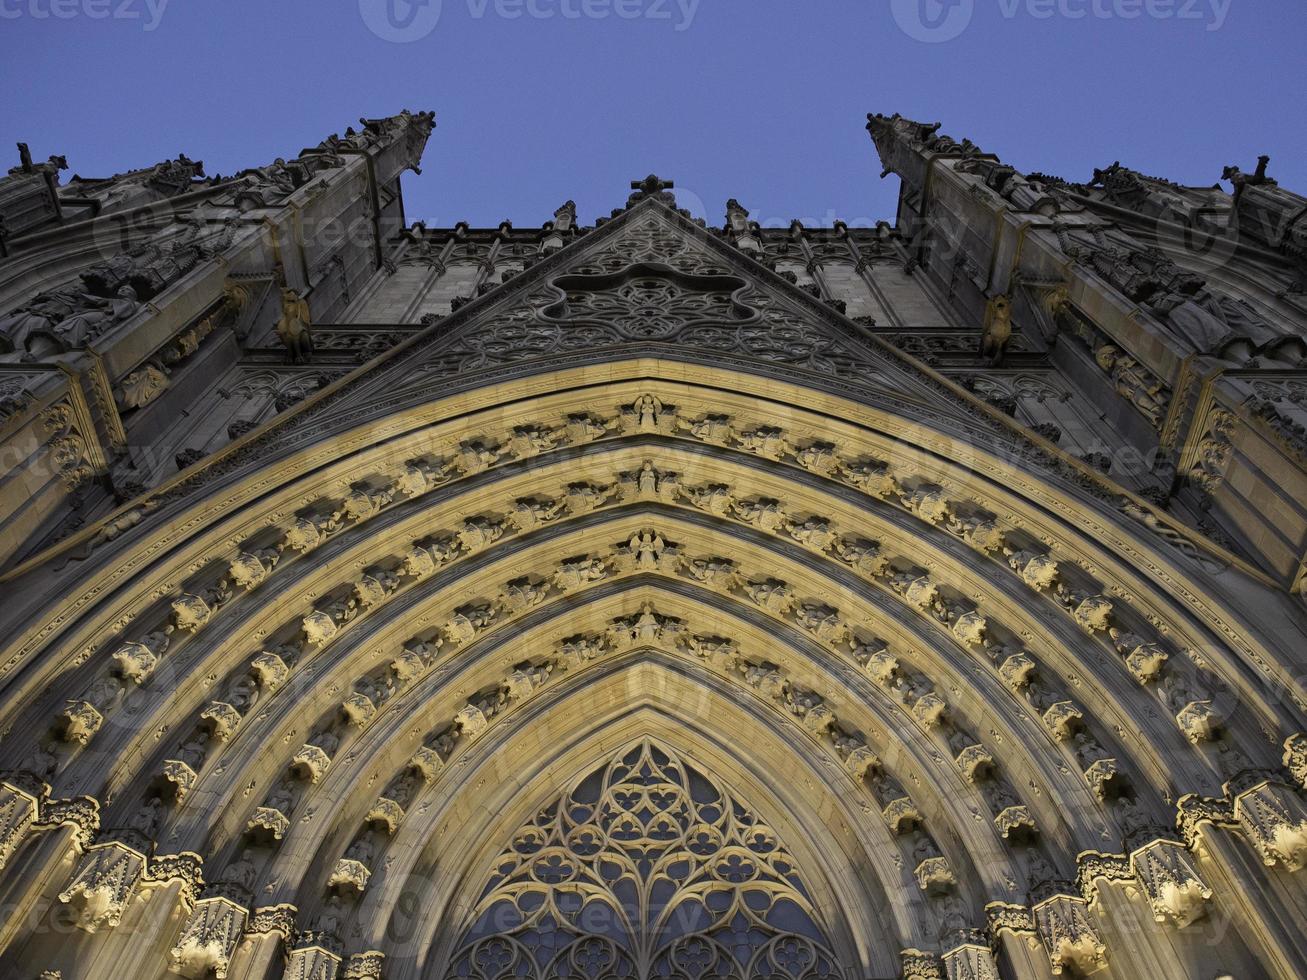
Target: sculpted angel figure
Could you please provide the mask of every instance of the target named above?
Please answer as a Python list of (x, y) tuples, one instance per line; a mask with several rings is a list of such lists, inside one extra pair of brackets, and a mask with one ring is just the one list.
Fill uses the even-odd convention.
[(635, 557), (635, 565), (638, 570), (647, 571), (657, 570), (661, 558), (666, 547), (666, 543), (656, 531), (650, 530), (644, 530), (632, 536), (628, 546)]
[(676, 474), (657, 471), (651, 460), (644, 460), (640, 470), (633, 473), (624, 474), (622, 478), (624, 498), (629, 499), (657, 499), (670, 504), (676, 499), (680, 488), (679, 479)]
[(762, 498), (754, 500), (735, 501), (733, 507), (736, 513), (742, 521), (755, 526), (764, 531), (773, 532), (785, 522), (785, 516), (781, 509), (778, 501)]
[(661, 409), (661, 402), (655, 396), (647, 394), (636, 400), (635, 407), (638, 417), (638, 426), (641, 431), (656, 431), (658, 426), (658, 414)]
[(664, 405), (658, 397), (649, 392), (638, 397), (632, 405), (622, 408), (622, 417), (628, 432), (659, 432), (669, 435), (676, 423), (675, 409), (671, 406)]

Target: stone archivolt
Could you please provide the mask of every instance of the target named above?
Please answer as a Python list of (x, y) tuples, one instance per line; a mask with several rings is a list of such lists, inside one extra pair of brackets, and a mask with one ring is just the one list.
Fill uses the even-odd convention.
[[(720, 483), (702, 487), (683, 487), (663, 493), (659, 499), (689, 502), (722, 517), (728, 514), (769, 527), (765, 508), (770, 507), (794, 538), (824, 550), (831, 545), (832, 533), (820, 524), (825, 518), (807, 516), (797, 522), (787, 517), (765, 496), (750, 498), (732, 494), (729, 484)], [(357, 524), (374, 516), (394, 495), (390, 489), (374, 490), (355, 485), (331, 513), (301, 515), (291, 526), (282, 547), (303, 552), (315, 546), (347, 523)], [(208, 599), (188, 592), (173, 602), (172, 622), (159, 624), (164, 632), (179, 629), (193, 633), (206, 624), (231, 594), (222, 579), (216, 584), (193, 586)], [(1105, 629), (1111, 617), (1111, 601), (1084, 589), (1068, 589), (1060, 582), (1053, 595), (1082, 626), (1092, 631)], [(335, 632), (359, 601), (370, 605), (385, 598), (389, 589), (374, 575), (355, 585), (360, 594), (334, 615), (317, 610), (305, 627), (322, 642)], [(1002, 546), (1003, 534), (995, 521), (983, 516), (962, 518), (950, 514), (949, 529), (974, 547), (980, 541), (982, 553)], [(933, 523), (949, 512), (950, 504), (941, 489), (927, 485), (898, 495), (907, 508), (920, 516), (928, 507), (928, 522)], [(279, 550), (262, 547), (263, 559), (243, 551), (233, 560), (229, 575), (251, 587), (268, 576)], [(1056, 562), (1034, 550), (1012, 550), (1009, 564), (1027, 578), (1026, 570), (1040, 560), (1043, 571), (1034, 583), (1048, 588), (1056, 574)], [(531, 498), (520, 498), (509, 517), (518, 528), (556, 517), (559, 506), (551, 502), (552, 513), (543, 514), (544, 505), (531, 506)], [(498, 534), (493, 523), (482, 526), (474, 524), (457, 532), (464, 548)], [(407, 566), (421, 570), (434, 568), (435, 562), (420, 546), (404, 558)], [(859, 546), (845, 537), (841, 542), (845, 553)], [(637, 473), (630, 476), (633, 489), (624, 493), (640, 492)], [(844, 471), (851, 474), (866, 463), (844, 464)], [(251, 563), (264, 571), (251, 580)], [(83, 735), (88, 723), (81, 723), (75, 730)], [(974, 508), (980, 505), (967, 501), (966, 506)]]
[[(466, 605), (451, 610), (449, 623), (419, 649), (407, 647), (376, 682), (365, 676), (356, 682), (353, 693), (341, 700), (338, 722), (327, 718), (298, 755), (310, 759), (304, 765), (313, 782), (321, 775), (310, 760), (314, 753), (323, 759), (322, 770), (331, 762), (326, 747), (335, 750), (333, 730), (341, 731), (370, 719), (378, 704), (386, 700), (397, 682), (406, 682), (426, 668), (433, 649), (440, 647), (442, 634), (452, 643), (462, 644), (475, 640), (480, 631), (503, 619), (534, 608), (540, 600), (513, 600), (513, 592), (539, 593), (541, 600), (552, 588), (567, 592), (606, 581), (609, 577), (653, 571), (677, 575), (752, 602), (762, 609), (775, 611), (819, 642), (848, 647), (860, 662), (920, 720), (927, 720), (917, 709), (924, 699), (941, 700), (931, 693), (929, 680), (911, 672), (904, 674), (898, 664), (886, 665), (887, 650), (863, 639), (842, 622), (839, 610), (826, 604), (787, 600), (778, 604), (774, 596), (791, 591), (784, 581), (749, 575), (748, 567), (735, 560), (714, 558), (711, 553), (699, 558), (682, 544), (669, 544), (696, 531), (688, 525), (683, 533), (638, 527), (629, 534), (614, 532), (620, 543), (606, 556), (600, 553), (566, 559), (557, 565), (560, 572), (579, 563), (589, 569), (583, 580), (564, 574), (565, 586), (535, 585), (520, 577), (501, 587), (496, 603), (468, 609)], [(819, 696), (804, 693), (778, 675), (774, 681), (765, 681), (770, 668), (737, 660), (737, 671), (746, 684), (770, 695), (784, 709), (797, 716), (808, 730), (818, 734), (831, 734), (831, 745), (864, 775), (876, 765), (862, 760), (862, 744), (836, 727), (837, 721)], [(476, 737), (517, 691), (534, 692), (538, 668), (518, 668), (489, 699), (472, 700), (458, 712), (450, 729)], [(832, 558), (849, 556), (851, 549), (847, 543), (840, 549), (829, 521), (809, 518), (798, 522), (783, 515), (771, 538), (790, 540)], [(982, 642), (985, 624), (960, 630), (958, 625), (973, 613), (960, 612), (938, 599), (926, 613), (937, 615), (956, 643), (966, 648)], [(252, 681), (266, 680), (272, 688), (286, 681), (287, 659), (294, 664), (296, 657), (264, 652), (256, 658), (262, 665)], [(348, 881), (362, 891), (370, 870), (357, 858), (342, 858), (329, 885), (336, 888)], [(625, 637), (620, 645), (663, 639), (668, 625), (664, 622), (642, 633), (636, 616), (617, 635)], [(971, 748), (990, 755), (961, 729), (951, 727), (950, 745), (960, 744), (959, 767)], [(601, 651), (614, 642), (611, 628), (592, 641), (591, 648)], [(854, 568), (864, 568), (868, 554), (876, 551), (872, 542), (863, 542), (859, 553), (863, 561)], [(231, 696), (245, 708), (253, 692), (247, 682), (245, 691)], [(902, 792), (891, 787), (880, 801), (888, 808)], [(888, 565), (878, 561), (870, 566), (883, 577), (889, 574)], [(727, 575), (707, 576), (705, 570), (720, 566), (729, 570)], [(352, 711), (349, 705), (361, 702), (369, 706), (360, 712)], [(336, 608), (348, 610), (353, 599), (336, 602)], [(942, 858), (924, 858), (918, 864), (919, 869)], [(691, 500), (703, 501), (693, 488), (686, 492)], [(1015, 799), (1002, 810), (1022, 809)], [(1010, 799), (1010, 793), (998, 787), (996, 795)], [(305, 626), (306, 641), (310, 646), (313, 632)], [(670, 564), (659, 560), (668, 554), (676, 556)], [(513, 557), (520, 562), (526, 555), (520, 551)], [(647, 563), (638, 556), (648, 552)], [(323, 642), (335, 641), (334, 633)], [(454, 746), (446, 742), (446, 754)], [(212, 704), (205, 713), (214, 715)], [(814, 720), (824, 715), (823, 724)]]
[[(1205, 593), (1204, 568), (1101, 501), (974, 447), (959, 451), (929, 426), (761, 375), (649, 359), (536, 373), (420, 408), (370, 432), (291, 454), (216, 490), (210, 506), (157, 510), (114, 571), (68, 589), (68, 599), (9, 645), (4, 672), (16, 678), (3, 717), (0, 862), (47, 869), (57, 921), (74, 921), (79, 951), (115, 926), (166, 933), (166, 963), (185, 976), (267, 976), (280, 942), (290, 977), (568, 975), (551, 962), (600, 975), (648, 975), (655, 963), (742, 976), (996, 976), (996, 960), (1011, 960), (1016, 975), (1130, 969), (1113, 917), (1136, 898), (1149, 926), (1179, 930), (1246, 906), (1237, 857), (1293, 877), (1307, 861), (1307, 809), (1278, 755), (1301, 784), (1303, 749), (1284, 708), (1257, 696), (1257, 684), (1287, 673)], [(676, 285), (677, 318), (731, 305), (735, 279), (699, 254), (678, 256), (648, 224), (615, 229), (644, 266), (622, 280), (638, 313)], [(694, 896), (707, 918), (670, 943), (628, 917), (624, 943), (579, 924), (585, 900), (648, 913), (654, 880)], [(599, 253), (578, 269), (553, 316), (602, 319), (613, 297), (594, 298), (614, 268)], [(134, 895), (169, 895), (171, 925), (149, 924)], [(53, 949), (38, 940), (14, 946), (24, 970)], [(512, 924), (487, 927), (483, 917), (501, 900), (516, 911)], [(621, 328), (662, 333), (676, 325), (648, 316)], [(555, 943), (544, 960), (523, 933)], [(1296, 953), (1291, 938), (1272, 951), (1283, 962)], [(606, 878), (598, 853), (626, 869)]]
[[(715, 591), (735, 595), (737, 602), (750, 601), (762, 609), (777, 608), (788, 622), (822, 644), (848, 647), (854, 657), (880, 684), (900, 692), (900, 702), (910, 707), (931, 694), (928, 686), (923, 692), (913, 674), (904, 675), (896, 659), (881, 645), (858, 637), (854, 630), (826, 625), (841, 622), (839, 609), (824, 604), (799, 601), (776, 604), (770, 597), (787, 585), (778, 579), (768, 580), (749, 575), (747, 563), (711, 557), (696, 557), (684, 542), (697, 531), (692, 525), (662, 530), (638, 526), (646, 518), (635, 514), (625, 520), (635, 531), (610, 534), (619, 541), (608, 557), (598, 553), (582, 557), (592, 575), (583, 587), (605, 583), (611, 575), (659, 573), (703, 583), (702, 568), (726, 565), (732, 570), (727, 580), (717, 581)], [(832, 754), (847, 758), (849, 767), (861, 778), (878, 766), (876, 761), (864, 758), (865, 745), (839, 728), (839, 721), (820, 696), (796, 687), (773, 667), (747, 660), (696, 633), (687, 636), (685, 649), (731, 671), (797, 719), (813, 734), (829, 736)], [(476, 639), (481, 631), (536, 606), (516, 607), (501, 597), (499, 607), (487, 604), (469, 618), (466, 606), (451, 609), (451, 624), (466, 618), (469, 631), (445, 627), (424, 644), (411, 646), (400, 653), (377, 682), (364, 677), (355, 684), (355, 692), (341, 702), (339, 721), (324, 720), (322, 724), (342, 730), (360, 720), (343, 707), (352, 698), (361, 698), (374, 705), (389, 698), (388, 690), (397, 682), (407, 683), (429, 666), (429, 658), (441, 643), (440, 632), (460, 646)], [(433, 733), (433, 744), (444, 748), (442, 766), (457, 743), (447, 737), (448, 730), (474, 738), (486, 731), (484, 726), (510, 702), (531, 695), (549, 676), (541, 667), (518, 666), (490, 696), (474, 698), (458, 711), (445, 733)], [(648, 642), (677, 641), (686, 632), (680, 618), (661, 616), (647, 605), (640, 613), (615, 622), (589, 642), (593, 655)], [(357, 858), (343, 857), (328, 887), (365, 887), (369, 868)], [(266, 678), (275, 686), (285, 681), (286, 660), (275, 654), (263, 652), (257, 678)], [(643, 549), (650, 551), (652, 568), (641, 568), (638, 556), (630, 559), (625, 573), (612, 569), (622, 554), (632, 555)], [(901, 793), (892, 777), (889, 788), (876, 793), (888, 809)], [(677, 556), (671, 567), (658, 568), (658, 555), (670, 552)], [(782, 533), (797, 541), (794, 531), (803, 525), (788, 521)], [(970, 738), (959, 728), (949, 744), (966, 743)], [(377, 803), (388, 800), (395, 806), (381, 808), (392, 812), (404, 806), (384, 794)], [(370, 822), (391, 826), (390, 818), (370, 816)], [(917, 863), (918, 869), (942, 859), (925, 857)], [(560, 568), (577, 563), (575, 558), (561, 562)], [(652, 625), (646, 628), (639, 621), (652, 617)], [(976, 746), (963, 745), (959, 755)], [(520, 551), (515, 556), (519, 561), (526, 556)], [(822, 683), (818, 674), (811, 683)], [(553, 586), (542, 585), (547, 593)]]

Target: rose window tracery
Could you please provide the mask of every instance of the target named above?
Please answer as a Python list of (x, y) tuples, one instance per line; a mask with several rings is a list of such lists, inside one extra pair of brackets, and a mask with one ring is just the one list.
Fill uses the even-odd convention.
[(627, 749), (547, 805), (519, 830), (497, 860), (475, 912), (475, 919), (454, 956), (449, 976), (486, 980), (509, 978), (611, 980), (630, 978), (833, 980), (842, 975), (793, 861), (773, 830), (720, 784), (660, 744), (647, 740)]

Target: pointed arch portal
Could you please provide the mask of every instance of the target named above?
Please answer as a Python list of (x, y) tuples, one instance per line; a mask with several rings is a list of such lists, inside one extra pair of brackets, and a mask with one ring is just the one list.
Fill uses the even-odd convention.
[(647, 738), (620, 750), (604, 765), (542, 807), (519, 829), (497, 860), (471, 926), (454, 953), (451, 975), (476, 978), (577, 976), (638, 978), (674, 976), (829, 978), (840, 972), (792, 857), (766, 819), (742, 803), (734, 793), (668, 749)]
[[(1267, 735), (1302, 722), (1305, 693), (1272, 639), (1287, 620), (1246, 621), (1224, 597), (1261, 586), (1257, 574), (847, 319), (651, 196), (173, 481), (11, 577), (4, 643), (0, 898), (16, 911), (0, 928), (0, 973), (314, 978), (706, 978), (1037, 977), (1075, 971), (1119, 978), (1248, 966), (1289, 977), (1302, 950), (1296, 871), (1307, 859), (1307, 814)], [(1270, 873), (1282, 898), (1246, 884)]]

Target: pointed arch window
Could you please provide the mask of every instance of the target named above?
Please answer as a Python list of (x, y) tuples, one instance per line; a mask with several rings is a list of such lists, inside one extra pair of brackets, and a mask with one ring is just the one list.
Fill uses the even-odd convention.
[(500, 855), (475, 910), (475, 921), (457, 948), (449, 975), (480, 980), (519, 978), (585, 980), (643, 980), (647, 978), (821, 980), (843, 977), (816, 911), (791, 858), (773, 829), (722, 785), (658, 742), (647, 739), (625, 750), (559, 796), (523, 825)]

